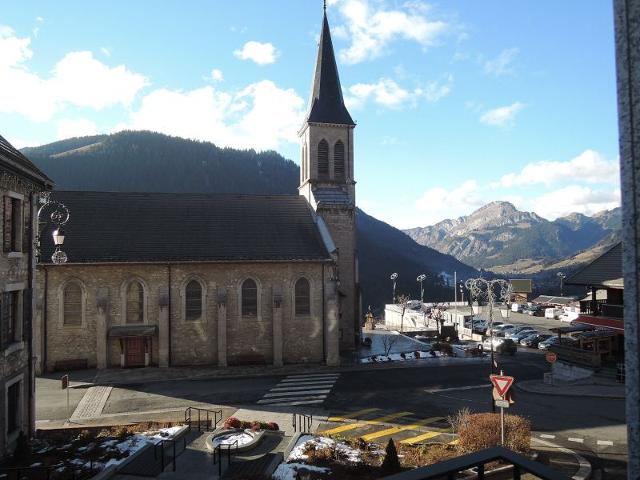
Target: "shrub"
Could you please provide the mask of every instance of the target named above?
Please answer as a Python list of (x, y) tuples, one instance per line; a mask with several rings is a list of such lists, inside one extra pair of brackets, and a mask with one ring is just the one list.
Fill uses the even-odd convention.
[(238, 418), (234, 417), (228, 417), (225, 421), (223, 427), (224, 425), (224, 429), (234, 429), (241, 428), (242, 423)]
[[(460, 441), (460, 447), (466, 452), (472, 452), (500, 445), (501, 438), (500, 421), (500, 414), (484, 413), (469, 415), (467, 420), (457, 427)], [(530, 421), (523, 417), (512, 415), (505, 415), (505, 447), (514, 451), (522, 453), (527, 453), (530, 449), (530, 436), (531, 426)]]
[(405, 353), (400, 353), (401, 358), (406, 359), (406, 357)]
[(267, 429), (276, 431), (280, 430), (278, 424), (274, 422), (268, 422), (267, 425)]
[(401, 468), (396, 448), (392, 438), (389, 441), (385, 450), (385, 457), (381, 467), (382, 472), (386, 475), (387, 474), (393, 474), (401, 471)]
[(252, 431), (256, 432), (260, 430), (261, 430), (261, 423), (258, 421), (255, 421), (251, 422), (251, 427), (250, 427)]
[(114, 429), (113, 433), (116, 438), (121, 441), (125, 440), (129, 435), (129, 429), (125, 426), (119, 426)]
[(421, 357), (420, 351), (416, 351), (415, 350), (414, 355), (416, 359), (422, 358)]

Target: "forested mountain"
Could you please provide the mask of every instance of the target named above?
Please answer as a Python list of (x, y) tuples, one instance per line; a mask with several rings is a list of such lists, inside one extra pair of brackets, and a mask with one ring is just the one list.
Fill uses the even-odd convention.
[(295, 163), (272, 151), (258, 153), (253, 150), (238, 150), (227, 148), (219, 148), (210, 143), (188, 140), (145, 131), (126, 131), (117, 134), (74, 138), (39, 147), (23, 149), (23, 153), (46, 172), (56, 183), (56, 188), (64, 190), (180, 192), (253, 193), (271, 194), (296, 192), (298, 184), (298, 168)]
[[(116, 134), (68, 139), (39, 147), (23, 149), (24, 153), (39, 167), (56, 182), (56, 189), (66, 190), (178, 192), (269, 194), (296, 194), (299, 181), (299, 167), (275, 152), (257, 152), (250, 150), (221, 149), (210, 143), (193, 141), (149, 132), (122, 132)], [(419, 289), (415, 278), (422, 273), (430, 274), (425, 286), (425, 296), (434, 300), (451, 299), (454, 290), (443, 286), (438, 275), (443, 271), (451, 274), (455, 269), (462, 279), (473, 274), (474, 270), (451, 257), (416, 243), (400, 231), (357, 210), (357, 224), (360, 276), (364, 307), (378, 308), (391, 299), (390, 273), (399, 272), (398, 293), (404, 293), (418, 299)]]
[[(556, 263), (575, 257), (579, 253), (596, 247), (609, 246), (618, 240), (621, 226), (620, 208), (590, 216), (574, 213), (551, 222), (531, 212), (518, 211), (510, 202), (490, 202), (468, 216), (443, 221), (433, 226), (411, 229), (404, 231), (417, 242), (453, 256), (459, 260), (478, 268), (483, 268), (500, 273), (516, 273), (533, 274), (552, 267)], [(585, 254), (581, 258), (591, 257)]]

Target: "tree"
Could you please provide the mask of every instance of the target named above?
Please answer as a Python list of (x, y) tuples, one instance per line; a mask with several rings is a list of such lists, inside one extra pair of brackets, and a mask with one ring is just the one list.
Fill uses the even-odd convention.
[(410, 297), (407, 295), (402, 295), (402, 294), (397, 297), (397, 303), (401, 308), (401, 319), (400, 332), (403, 332), (403, 321), (406, 310), (410, 301)]
[(393, 347), (397, 342), (400, 336), (392, 333), (389, 333), (384, 335), (382, 339), (382, 343), (385, 356), (389, 356), (390, 352)]
[(390, 438), (385, 451), (385, 457), (383, 462), (381, 468), (384, 474), (392, 474), (397, 473), (401, 471), (401, 467), (398, 456), (396, 448), (392, 438)]

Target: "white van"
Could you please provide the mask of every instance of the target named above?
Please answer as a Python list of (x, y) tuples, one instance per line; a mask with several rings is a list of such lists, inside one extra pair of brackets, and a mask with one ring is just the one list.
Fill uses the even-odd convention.
[(546, 308), (545, 311), (545, 318), (554, 319), (558, 318), (564, 313), (563, 309), (557, 308)]

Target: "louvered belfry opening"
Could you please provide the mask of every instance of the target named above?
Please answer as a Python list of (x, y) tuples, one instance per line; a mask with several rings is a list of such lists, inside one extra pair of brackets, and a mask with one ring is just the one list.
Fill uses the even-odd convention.
[(318, 145), (318, 174), (320, 178), (327, 178), (329, 175), (329, 147), (327, 141), (323, 138)]
[(334, 147), (334, 171), (335, 179), (340, 180), (345, 180), (345, 154), (344, 145), (342, 141), (338, 140)]

